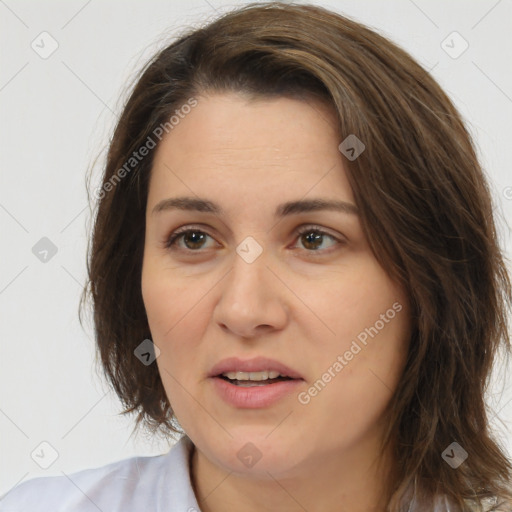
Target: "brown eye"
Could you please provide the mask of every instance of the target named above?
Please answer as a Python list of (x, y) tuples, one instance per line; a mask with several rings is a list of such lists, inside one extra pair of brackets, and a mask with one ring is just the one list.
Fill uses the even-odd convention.
[[(212, 238), (206, 233), (196, 229), (188, 229), (174, 232), (169, 237), (165, 244), (165, 248), (172, 249), (176, 246), (180, 249), (194, 251), (204, 248), (204, 245), (207, 238)], [(181, 240), (184, 245), (178, 244)]]
[[(343, 242), (332, 235), (321, 229), (317, 228), (309, 227), (300, 230), (298, 234), (298, 238), (301, 242), (303, 247), (310, 252), (315, 251), (322, 252), (332, 246)], [(330, 246), (321, 248), (323, 244), (326, 238), (335, 241)]]
[(182, 237), (184, 243), (187, 248), (192, 249), (196, 249), (200, 248), (204, 243), (205, 237), (208, 236), (203, 233), (195, 231), (191, 231), (183, 234)]
[(324, 235), (320, 233), (316, 232), (311, 232), (300, 235), (305, 248), (313, 250), (317, 250), (321, 244), (323, 240)]

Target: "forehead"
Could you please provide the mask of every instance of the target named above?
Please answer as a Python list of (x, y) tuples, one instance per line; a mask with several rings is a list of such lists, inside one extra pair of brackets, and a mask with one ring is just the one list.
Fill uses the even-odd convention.
[(286, 189), (302, 198), (312, 187), (324, 190), (334, 190), (346, 200), (352, 198), (338, 147), (340, 140), (334, 111), (328, 105), (312, 100), (299, 100), (281, 97), (277, 98), (250, 100), (239, 93), (197, 97), (197, 105), (176, 124), (159, 144), (154, 158), (150, 186), (150, 202), (155, 202), (165, 193), (177, 189), (202, 195), (222, 184), (225, 191), (235, 193), (238, 186), (253, 192), (260, 191), (267, 200), (279, 189), (281, 195)]
[(192, 158), (219, 157), (247, 159), (263, 159), (278, 160), (282, 158), (299, 158), (306, 153), (322, 152), (334, 143), (336, 148), (339, 137), (336, 129), (335, 114), (328, 106), (317, 101), (309, 100), (302, 101), (283, 97), (271, 98), (250, 99), (241, 94), (230, 93), (197, 97), (197, 106), (190, 109), (163, 139), (156, 152), (168, 156), (172, 150), (174, 160), (181, 158)]

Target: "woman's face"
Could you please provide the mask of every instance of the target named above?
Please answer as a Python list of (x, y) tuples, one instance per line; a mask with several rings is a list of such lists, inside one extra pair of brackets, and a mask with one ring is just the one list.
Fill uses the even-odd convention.
[[(282, 98), (249, 102), (240, 95), (221, 94), (197, 98), (197, 105), (179, 120), (157, 148), (149, 187), (142, 280), (142, 291), (153, 341), (160, 351), (157, 364), (168, 398), (178, 420), (201, 454), (218, 467), (237, 472), (271, 471), (273, 475), (290, 475), (343, 454), (347, 462), (375, 452), (383, 428), (379, 421), (402, 375), (411, 327), (406, 293), (390, 280), (373, 255), (364, 236), (338, 145), (342, 142), (336, 128), (334, 113), (322, 104)], [(230, 374), (242, 379), (238, 385), (219, 373), (243, 370), (273, 370), (296, 378), (251, 384), (251, 379), (274, 378), (274, 373)], [(178, 229), (181, 233), (170, 246), (165, 244)], [(341, 201), (337, 209), (322, 205)]]

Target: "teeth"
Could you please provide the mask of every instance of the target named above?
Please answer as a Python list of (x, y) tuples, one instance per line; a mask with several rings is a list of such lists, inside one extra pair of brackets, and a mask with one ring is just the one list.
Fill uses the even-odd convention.
[(276, 378), (283, 375), (276, 371), (262, 371), (258, 372), (228, 372), (221, 374), (224, 376), (232, 380), (242, 380), (261, 381)]

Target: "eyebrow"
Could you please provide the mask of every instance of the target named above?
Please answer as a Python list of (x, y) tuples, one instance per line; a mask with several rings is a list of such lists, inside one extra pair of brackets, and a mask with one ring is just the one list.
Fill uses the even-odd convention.
[[(314, 199), (292, 201), (281, 204), (277, 207), (274, 216), (280, 218), (295, 214), (326, 210), (335, 211), (355, 215), (359, 215), (359, 210), (354, 204), (343, 201), (334, 200), (319, 198)], [(211, 201), (201, 198), (185, 196), (165, 199), (156, 204), (152, 211), (152, 214), (176, 209), (178, 210), (193, 211), (223, 215), (224, 211), (220, 206)]]

